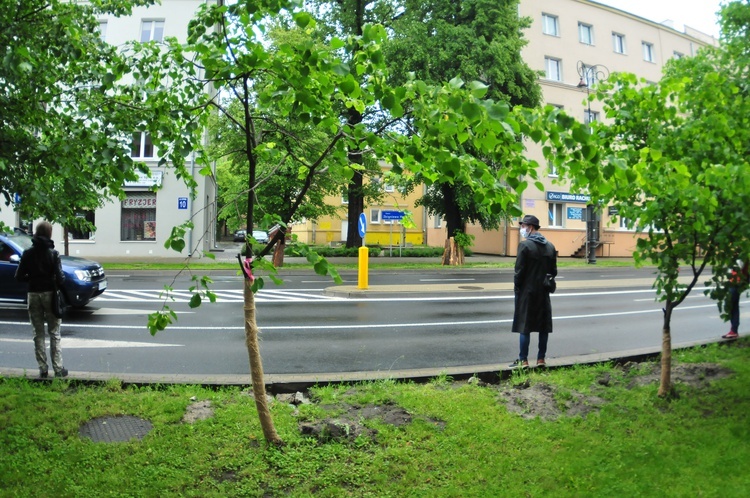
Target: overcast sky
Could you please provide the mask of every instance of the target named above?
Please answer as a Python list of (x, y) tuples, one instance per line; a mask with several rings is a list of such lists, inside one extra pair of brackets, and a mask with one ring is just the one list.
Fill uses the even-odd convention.
[(594, 0), (600, 3), (605, 4), (637, 15), (656, 22), (661, 22), (667, 19), (674, 21), (674, 27), (681, 31), (684, 24), (719, 38), (719, 29), (716, 23), (717, 18), (716, 13), (719, 9), (720, 0)]

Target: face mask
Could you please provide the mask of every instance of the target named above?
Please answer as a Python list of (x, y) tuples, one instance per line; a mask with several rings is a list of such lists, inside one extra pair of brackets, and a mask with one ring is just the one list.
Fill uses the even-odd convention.
[(525, 227), (521, 227), (520, 230), (520, 234), (522, 238), (527, 238), (529, 234), (529, 232), (527, 228)]

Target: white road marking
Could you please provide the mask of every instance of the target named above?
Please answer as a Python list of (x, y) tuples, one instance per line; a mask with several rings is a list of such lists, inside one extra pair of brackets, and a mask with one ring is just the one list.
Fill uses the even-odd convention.
[[(138, 302), (161, 303), (188, 303), (193, 294), (188, 291), (180, 290), (171, 290), (168, 296), (164, 290), (116, 290), (107, 292), (98, 297), (93, 303), (100, 302)], [(287, 302), (333, 301), (346, 300), (346, 298), (322, 295), (319, 290), (302, 290), (296, 291), (263, 289), (256, 294), (255, 301), (259, 303)], [(216, 296), (217, 302), (228, 303), (240, 303), (244, 302), (243, 290), (230, 290), (211, 290)]]
[[(168, 344), (152, 342), (141, 342), (119, 341), (62, 337), (62, 345), (64, 349), (98, 349), (121, 348), (144, 348), (167, 347), (185, 347), (181, 344)], [(34, 339), (6, 339), (0, 338), (0, 343), (4, 342), (13, 343), (32, 343)]]
[(453, 279), (421, 279), (418, 281), (423, 282), (443, 282), (462, 281), (476, 281), (476, 279), (472, 278), (455, 278)]
[[(261, 331), (279, 330), (283, 331), (306, 330), (337, 330), (424, 327), (464, 326), (477, 325), (488, 325), (512, 323), (512, 319), (501, 319), (497, 320), (477, 320), (455, 321), (378, 324), (306, 325), (278, 325), (260, 326)], [(594, 318), (612, 317), (656, 313), (661, 313), (661, 307), (643, 310), (560, 316), (554, 316), (552, 321)], [(244, 330), (244, 326), (183, 326), (174, 323), (167, 328), (173, 331), (187, 330), (214, 331), (231, 331)], [(77, 328), (106, 329), (145, 330), (147, 326), (120, 325), (67, 324), (63, 322), (62, 328)], [(715, 308), (715, 304), (694, 306), (681, 306), (675, 309), (676, 312), (699, 309)], [(28, 326), (28, 322), (6, 322), (0, 321), (0, 325), (11, 325)]]

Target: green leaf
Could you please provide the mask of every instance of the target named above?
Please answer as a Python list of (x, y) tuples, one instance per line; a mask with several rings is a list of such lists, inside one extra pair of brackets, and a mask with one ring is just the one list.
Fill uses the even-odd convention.
[(294, 14), (294, 20), (297, 26), (301, 28), (304, 28), (308, 26), (312, 20), (312, 18), (309, 13), (303, 12), (299, 12)]
[(201, 298), (200, 294), (196, 293), (191, 296), (191, 298), (189, 302), (189, 306), (192, 310), (192, 308), (196, 308), (200, 306), (202, 301)]
[(477, 104), (473, 102), (468, 102), (463, 104), (462, 109), (463, 114), (471, 121), (475, 121), (481, 117), (481, 107)]
[(481, 82), (477, 81), (473, 81), (469, 83), (469, 88), (472, 95), (476, 98), (480, 99), (484, 97), (488, 91), (489, 87)]

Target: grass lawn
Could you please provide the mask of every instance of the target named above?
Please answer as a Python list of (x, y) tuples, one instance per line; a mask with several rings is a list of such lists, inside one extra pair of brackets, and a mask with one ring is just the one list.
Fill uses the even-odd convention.
[[(524, 496), (604, 496), (745, 497), (750, 489), (750, 374), (750, 340), (674, 352), (675, 367), (694, 372), (693, 383), (677, 383), (677, 398), (665, 401), (656, 397), (657, 385), (643, 376), (655, 369), (655, 364), (592, 366), (516, 373), (500, 385), (453, 381), (445, 376), (426, 384), (386, 381), (348, 385), (318, 386), (305, 394), (310, 403), (294, 404), (276, 399), (271, 405), (276, 427), (286, 444), (280, 448), (265, 446), (251, 395), (243, 388), (208, 389), (197, 386), (124, 386), (115, 380), (104, 384), (0, 378), (0, 495), (16, 497), (182, 496), (477, 497)], [(78, 434), (81, 426), (99, 417), (126, 415), (145, 419), (154, 426), (143, 439), (126, 442), (95, 442)], [(208, 417), (189, 422), (182, 419), (199, 402), (210, 404)], [(548, 402), (544, 411), (534, 404), (542, 397)], [(303, 435), (302, 427), (323, 429)], [(536, 400), (519, 394), (537, 392)]]

